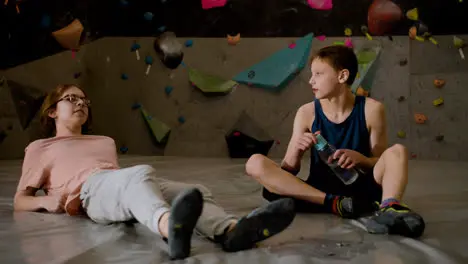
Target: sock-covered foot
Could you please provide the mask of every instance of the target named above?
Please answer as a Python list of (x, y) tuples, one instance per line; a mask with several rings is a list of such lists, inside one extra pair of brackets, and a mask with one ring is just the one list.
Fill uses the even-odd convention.
[(257, 243), (277, 234), (286, 229), (292, 222), (295, 216), (294, 200), (289, 198), (284, 198), (272, 202), (251, 212), (250, 214), (240, 219), (234, 228), (223, 235), (214, 239), (221, 243), (223, 250), (229, 252), (233, 252), (250, 249), (256, 246)]
[(414, 238), (420, 237), (423, 233), (425, 229), (425, 221), (421, 216), (410, 209), (409, 207), (395, 199), (388, 199), (382, 203), (379, 210), (370, 218), (366, 227), (370, 233), (381, 234), (387, 233), (390, 234), (394, 234)]
[(338, 196), (327, 194), (325, 198), (324, 206), (332, 213), (345, 218), (356, 218), (364, 214), (372, 212), (376, 210), (375, 204), (369, 200), (366, 200), (348, 197), (342, 196)]
[(173, 200), (169, 220), (168, 238), (167, 242), (169, 246), (169, 254), (171, 259), (183, 259), (189, 256), (191, 247), (191, 240), (194, 228), (203, 210), (203, 197), (201, 192), (198, 189), (192, 188), (183, 191)]

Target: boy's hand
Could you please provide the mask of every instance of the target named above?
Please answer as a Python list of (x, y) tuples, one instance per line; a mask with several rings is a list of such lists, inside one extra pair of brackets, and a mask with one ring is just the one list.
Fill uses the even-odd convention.
[(57, 195), (58, 196), (45, 196), (41, 197), (42, 201), (41, 202), (41, 207), (51, 213), (61, 213), (65, 212), (64, 208), (65, 204), (65, 198), (61, 196)]
[(350, 169), (364, 162), (365, 156), (353, 150), (345, 149), (340, 149), (335, 152), (333, 156), (329, 162), (333, 160), (338, 160), (337, 164), (342, 168), (349, 169)]
[(314, 133), (309, 132), (305, 132), (299, 137), (298, 137), (295, 143), (295, 147), (296, 151), (298, 151), (299, 154), (303, 154), (304, 152), (308, 150), (317, 143), (317, 140)]

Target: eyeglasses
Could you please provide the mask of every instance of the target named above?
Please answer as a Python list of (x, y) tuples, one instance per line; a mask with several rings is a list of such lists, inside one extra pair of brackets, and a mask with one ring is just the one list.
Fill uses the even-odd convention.
[(79, 101), (81, 100), (86, 107), (90, 107), (91, 106), (91, 102), (88, 98), (84, 97), (81, 97), (77, 95), (73, 94), (69, 94), (58, 100), (57, 103), (63, 100), (65, 100), (73, 104), (78, 105)]

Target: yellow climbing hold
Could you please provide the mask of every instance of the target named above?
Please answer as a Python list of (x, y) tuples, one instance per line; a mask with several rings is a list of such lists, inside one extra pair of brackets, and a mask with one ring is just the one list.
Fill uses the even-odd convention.
[(175, 223), (174, 228), (178, 229), (182, 228), (182, 224), (176, 224)]
[(263, 235), (266, 237), (268, 237), (270, 234), (268, 229), (264, 229), (263, 231)]
[(419, 19), (418, 9), (417, 8), (413, 8), (415, 9), (408, 10), (406, 14), (407, 18), (414, 21), (418, 21)]
[(444, 102), (443, 98), (437, 98), (439, 99), (435, 99), (433, 102), (434, 107), (435, 106), (439, 106), (443, 104)]
[(346, 37), (347, 35), (348, 37), (352, 35), (352, 30), (350, 28), (346, 28), (344, 32)]
[(405, 132), (400, 130), (400, 132), (399, 130), (397, 134), (399, 138), (406, 138), (406, 133)]

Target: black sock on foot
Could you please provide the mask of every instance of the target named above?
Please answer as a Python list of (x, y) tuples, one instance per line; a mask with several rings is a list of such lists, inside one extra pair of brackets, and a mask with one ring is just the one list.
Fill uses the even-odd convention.
[(190, 255), (192, 233), (203, 209), (203, 197), (201, 192), (197, 188), (192, 188), (183, 191), (174, 199), (171, 207), (171, 211), (169, 219), (169, 226), (167, 242), (169, 246), (169, 255), (172, 260), (179, 259), (184, 259)]
[(253, 248), (257, 243), (277, 234), (286, 229), (292, 222), (295, 216), (295, 211), (294, 200), (289, 198), (284, 198), (272, 202), (251, 212), (250, 214), (240, 219), (237, 224), (232, 230), (227, 232), (222, 236), (217, 238), (226, 252), (234, 252)]

